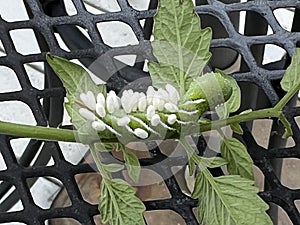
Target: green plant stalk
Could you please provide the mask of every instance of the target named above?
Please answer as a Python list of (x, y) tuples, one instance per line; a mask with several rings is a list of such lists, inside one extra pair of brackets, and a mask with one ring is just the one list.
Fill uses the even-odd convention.
[[(30, 138), (39, 140), (50, 141), (78, 142), (79, 140), (76, 138), (78, 134), (76, 130), (70, 130), (47, 127), (26, 125), (0, 121), (0, 133), (2, 134), (15, 136), (25, 138)], [(257, 119), (270, 118), (274, 117), (279, 118), (283, 113), (274, 109), (276, 108), (268, 108), (264, 109), (255, 111), (245, 114), (233, 116), (226, 119), (220, 120), (204, 123), (200, 123), (200, 133), (202, 132), (209, 131), (213, 129), (217, 129), (225, 126), (230, 124), (243, 122), (250, 121)], [(115, 139), (109, 139), (101, 141), (110, 143), (118, 141)], [(89, 140), (91, 144), (94, 140)], [(84, 144), (89, 144), (88, 142)]]
[[(39, 140), (50, 141), (78, 142), (78, 138), (76, 138), (78, 135), (77, 131), (62, 129), (47, 127), (26, 125), (7, 122), (0, 121), (0, 133), (2, 134), (20, 137), (25, 138), (30, 138)], [(200, 133), (202, 132), (209, 131), (213, 129), (217, 129), (231, 124), (238, 123), (255, 120), (255, 119), (272, 118), (277, 118), (282, 119), (283, 115), (282, 113), (282, 109), (290, 100), (297, 92), (300, 88), (300, 82), (292, 87), (290, 91), (282, 98), (274, 108), (269, 108), (255, 111), (243, 114), (233, 116), (226, 119), (203, 123), (200, 123)], [(111, 140), (105, 140), (105, 142), (117, 142), (116, 138)]]
[(281, 111), (286, 104), (291, 100), (298, 91), (300, 88), (300, 82), (296, 84), (284, 95), (284, 97), (275, 105), (274, 110)]
[[(181, 141), (180, 142), (186, 151), (189, 157), (189, 160), (191, 160), (197, 164), (199, 169), (203, 174), (215, 190), (217, 190), (219, 189), (215, 182), (213, 177), (209, 170), (208, 170), (206, 165), (203, 159), (201, 161), (201, 158), (196, 154), (194, 150), (186, 140), (187, 139), (183, 138), (179, 140)], [(222, 197), (221, 196), (221, 200), (224, 202), (226, 202)]]
[(0, 121), (0, 133), (3, 134), (8, 135), (25, 138), (30, 138), (39, 140), (50, 141), (57, 141), (72, 142), (76, 142), (76, 136), (74, 131), (72, 130), (61, 129), (57, 128), (38, 126), (26, 125)]
[(201, 172), (202, 171), (204, 170), (208, 168), (207, 167), (204, 163), (204, 162), (203, 158), (199, 157), (196, 153), (195, 151), (186, 140), (184, 136), (183, 138), (180, 139), (180, 142), (186, 151), (188, 155), (189, 160), (191, 160), (197, 164)]
[(100, 156), (97, 152), (95, 147), (92, 145), (90, 145), (90, 150), (93, 158), (98, 169), (100, 173), (103, 178), (111, 179), (111, 177), (109, 173), (107, 173), (103, 167), (103, 165), (101, 161)]
[[(20, 137), (25, 138), (29, 138), (46, 141), (53, 141), (74, 142), (78, 142), (77, 135), (78, 135), (77, 131), (73, 130), (69, 130), (56, 128), (37, 126), (19, 124), (7, 122), (0, 121), (0, 133), (2, 134)], [(200, 124), (200, 132), (208, 131), (212, 129), (216, 129), (234, 123), (238, 123), (258, 119), (274, 117), (278, 117), (281, 115), (281, 111), (277, 111), (271, 108), (255, 111), (248, 114), (232, 116), (227, 119), (214, 121), (202, 124)], [(115, 139), (105, 140), (105, 142), (109, 143), (118, 141)]]
[(225, 119), (204, 123), (200, 123), (200, 132), (203, 132), (212, 130), (216, 130), (227, 125), (255, 120), (257, 119), (272, 118), (279, 118), (282, 114), (282, 112), (277, 110), (274, 108), (268, 108), (260, 110), (254, 111), (253, 111), (249, 113), (236, 115)]

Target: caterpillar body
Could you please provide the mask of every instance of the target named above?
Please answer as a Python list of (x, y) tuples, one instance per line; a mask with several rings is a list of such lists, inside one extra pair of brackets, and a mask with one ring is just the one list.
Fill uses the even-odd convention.
[(190, 85), (184, 96), (180, 96), (176, 88), (171, 84), (166, 84), (164, 88), (156, 88), (150, 85), (145, 93), (141, 92), (135, 92), (132, 90), (125, 90), (119, 98), (113, 90), (106, 94), (100, 93), (96, 95), (91, 91), (84, 93), (80, 93), (80, 103), (79, 113), (90, 125), (98, 134), (102, 138), (114, 136), (120, 139), (129, 140), (133, 138), (144, 139), (151, 137), (162, 137), (166, 138), (174, 136), (174, 134), (180, 134), (181, 127), (197, 122), (203, 113), (208, 110), (227, 101), (230, 97), (232, 93), (230, 82), (226, 77), (219, 73), (208, 73), (194, 80)]

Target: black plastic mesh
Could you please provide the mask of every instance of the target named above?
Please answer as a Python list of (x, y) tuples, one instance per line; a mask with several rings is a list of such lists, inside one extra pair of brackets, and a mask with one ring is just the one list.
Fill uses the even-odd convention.
[[(152, 22), (151, 17), (156, 13), (154, 9), (140, 11), (133, 9), (127, 0), (117, 0), (121, 11), (93, 15), (86, 10), (82, 0), (72, 0), (77, 11), (77, 15), (67, 16), (63, 6), (63, 0), (23, 0), (30, 19), (25, 21), (8, 22), (0, 18), (0, 36), (6, 55), (0, 58), (0, 65), (7, 66), (15, 72), (22, 89), (21, 91), (0, 93), (0, 101), (21, 101), (29, 106), (38, 126), (59, 126), (62, 120), (64, 90), (60, 82), (50, 69), (45, 65), (45, 87), (42, 91), (33, 87), (24, 68), (24, 64), (34, 62), (43, 62), (47, 52), (71, 59), (79, 59), (84, 65), (88, 66), (101, 55), (109, 51), (111, 57), (121, 55), (137, 55), (139, 62), (152, 57), (148, 41), (151, 35)], [(273, 105), (278, 101), (282, 93), (278, 87), (278, 81), (282, 76), (296, 45), (300, 41), (299, 20), (300, 1), (293, 0), (271, 1), (260, 0), (243, 3), (224, 4), (216, 0), (209, 0), (206, 5), (197, 6), (196, 10), (201, 15), (209, 15), (217, 18), (225, 31), (225, 36), (213, 40), (212, 48), (224, 47), (233, 50), (242, 58), (241, 69), (232, 75), (243, 85), (247, 82), (253, 84), (250, 93), (258, 93), (260, 97), (257, 103), (255, 97), (250, 101), (248, 92), (245, 100), (250, 103), (242, 108), (258, 108)], [(58, 144), (53, 142), (45, 142), (31, 140), (21, 158), (17, 160), (10, 143), (13, 137), (0, 135), (0, 151), (4, 159), (7, 169), (0, 171), (0, 197), (3, 197), (12, 186), (17, 190), (3, 198), (0, 207), (0, 223), (11, 222), (21, 222), (27, 224), (45, 224), (45, 221), (54, 218), (72, 218), (85, 225), (95, 224), (93, 217), (98, 214), (97, 205), (90, 204), (83, 199), (74, 177), (77, 174), (93, 172), (89, 164), (73, 165), (65, 160)], [(300, 158), (300, 132), (294, 117), (300, 116), (300, 108), (292, 106), (285, 107), (285, 113), (292, 125), (294, 133), (293, 138), (295, 145), (288, 148), (276, 146), (266, 150), (258, 145), (252, 135), (245, 126), (245, 133), (243, 138), (255, 163), (263, 173), (265, 177), (265, 190), (259, 194), (268, 203), (274, 203), (281, 207), (288, 215), (293, 224), (300, 224), (300, 216), (295, 204), (295, 200), (300, 200), (300, 189), (294, 190), (283, 185), (275, 170), (279, 166), (273, 161), (284, 158)], [(30, 187), (38, 177), (52, 177), (60, 181), (66, 189), (71, 202), (71, 206), (59, 208), (42, 209), (36, 205), (31, 195)], [(188, 225), (198, 224), (192, 210), (198, 203), (182, 192), (174, 176), (164, 180), (172, 197), (167, 199), (149, 201), (145, 202), (148, 211), (169, 209), (178, 213)], [(95, 24), (108, 21), (120, 21), (129, 25), (133, 31), (139, 43), (138, 45), (111, 48), (105, 44)], [(27, 28), (34, 31), (42, 53), (23, 55), (17, 52), (11, 37), (10, 31)], [(137, 63), (135, 67), (126, 67), (113, 76), (108, 82), (110, 88), (119, 90), (125, 85), (139, 77), (148, 76), (142, 69), (143, 64)], [(287, 52), (287, 56), (281, 61), (268, 65), (262, 66), (263, 48), (265, 44), (273, 44), (281, 47)], [(279, 8), (292, 8), (296, 10), (292, 32), (286, 30), (279, 24), (274, 15), (273, 11)], [(240, 35), (229, 17), (233, 13), (237, 13), (247, 10), (246, 35)], [(166, 158), (157, 147), (150, 151), (152, 158), (142, 160), (142, 165), (154, 164)], [(97, 69), (110, 70), (114, 65), (110, 59), (105, 59), (98, 65)], [(69, 52), (62, 50), (55, 37), (54, 32), (58, 32), (69, 48)], [(15, 212), (7, 212), (11, 205), (19, 200), (23, 203), (23, 210)], [(164, 168), (157, 166), (154, 170), (164, 178), (171, 174), (171, 168)], [(75, 25), (85, 28), (91, 40), (91, 43), (77, 30)], [(172, 165), (182, 165), (186, 161), (179, 157), (171, 160)], [(267, 24), (273, 29), (273, 34), (265, 35)], [(44, 166), (52, 156), (54, 162), (54, 166)], [(200, 150), (206, 147), (204, 141), (198, 144)], [(151, 1), (150, 8), (156, 8), (156, 1)], [(277, 132), (279, 137), (282, 129), (279, 124)], [(146, 18), (144, 28), (139, 22)], [(221, 171), (212, 171), (217, 175)], [(32, 163), (37, 154), (37, 159)]]

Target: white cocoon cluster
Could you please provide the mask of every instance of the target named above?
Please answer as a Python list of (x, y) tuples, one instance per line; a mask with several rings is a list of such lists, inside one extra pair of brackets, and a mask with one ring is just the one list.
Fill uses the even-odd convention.
[[(176, 122), (178, 122), (177, 117), (174, 113), (179, 112), (178, 106), (177, 106), (180, 99), (179, 94), (175, 87), (169, 84), (166, 84), (165, 89), (161, 88), (156, 90), (151, 86), (148, 87), (146, 93), (136, 92), (130, 89), (123, 92), (121, 97), (118, 97), (114, 91), (109, 91), (105, 98), (104, 93), (98, 93), (96, 97), (90, 90), (86, 93), (80, 93), (80, 99), (85, 107), (80, 108), (79, 111), (80, 115), (86, 119), (92, 122), (92, 128), (98, 131), (103, 131), (107, 129), (116, 135), (120, 135), (117, 130), (104, 122), (104, 118), (109, 114), (112, 116), (110, 118), (116, 122), (117, 126), (126, 128), (129, 132), (142, 139), (145, 139), (149, 137), (149, 133), (153, 133), (157, 134), (157, 132), (150, 127), (142, 120), (130, 114), (136, 112), (144, 112), (149, 123), (154, 127), (158, 126), (159, 124), (168, 129), (173, 129), (163, 122), (159, 113), (164, 113), (167, 111), (173, 114), (166, 113), (167, 121), (168, 124), (172, 125)], [(137, 128), (133, 130), (129, 125), (131, 120), (133, 120), (141, 125), (144, 128)], [(122, 116), (116, 116), (118, 115), (124, 115)]]
[(94, 110), (95, 110), (96, 106), (96, 102), (95, 95), (90, 91), (86, 92), (88, 93), (82, 93), (80, 94), (80, 98), (83, 104), (87, 106), (89, 109)]

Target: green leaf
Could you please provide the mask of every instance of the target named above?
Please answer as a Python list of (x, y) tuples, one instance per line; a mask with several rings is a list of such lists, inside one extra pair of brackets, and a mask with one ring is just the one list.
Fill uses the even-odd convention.
[(158, 62), (149, 62), (149, 69), (154, 87), (164, 87), (166, 83), (172, 84), (183, 94), (193, 79), (201, 75), (204, 67), (207, 63), (211, 55), (209, 50), (212, 34), (212, 32), (210, 28), (201, 29), (199, 16), (195, 13), (193, 4), (191, 0), (182, 0), (178, 1), (160, 0), (160, 2), (157, 13), (154, 18), (154, 29), (153, 33), (155, 41), (152, 44), (154, 54)]
[(53, 71), (58, 75), (62, 82), (66, 90), (66, 95), (68, 102), (64, 104), (74, 126), (78, 129), (84, 125), (86, 121), (79, 113), (80, 105), (74, 103), (81, 101), (79, 95), (88, 91), (92, 91), (96, 95), (101, 92), (101, 93), (106, 94), (106, 89), (105, 85), (96, 85), (91, 78), (85, 69), (78, 65), (70, 61), (60, 57), (47, 54), (46, 58)]
[(299, 74), (300, 68), (300, 48), (296, 48), (296, 49), (293, 55), (291, 64), (290, 65), (287, 69), (280, 83), (283, 90), (287, 91), (288, 92), (292, 87), (298, 83), (300, 83), (300, 78)]
[(145, 223), (142, 215), (145, 210), (145, 206), (143, 205), (142, 201), (135, 196), (135, 189), (128, 184), (124, 181), (120, 179), (112, 179), (112, 180), (104, 178), (101, 184), (101, 193), (99, 206), (99, 210), (102, 217), (102, 221), (104, 224), (108, 223), (111, 225), (145, 225)]
[(240, 88), (234, 78), (228, 75), (222, 71), (218, 69), (216, 69), (216, 73), (218, 73), (222, 75), (227, 81), (228, 82), (230, 87), (231, 87), (232, 92), (230, 97), (224, 104), (225, 109), (224, 110), (224, 114), (222, 119), (225, 118), (229, 117), (229, 114), (233, 112), (235, 112), (240, 108), (241, 100), (241, 93)]
[(85, 92), (89, 90), (96, 94), (101, 92), (102, 93), (106, 93), (106, 86), (104, 85), (96, 85), (93, 81), (88, 73), (84, 68), (79, 65), (68, 60), (57, 56), (53, 56), (48, 54), (46, 57), (47, 61), (56, 74), (57, 74), (63, 83), (63, 84), (66, 89), (67, 93), (73, 96), (77, 93), (81, 94), (79, 93)]
[(104, 152), (108, 152), (115, 151), (117, 152), (125, 150), (125, 146), (121, 143), (115, 142), (113, 143), (95, 143), (94, 145), (97, 151)]
[(206, 163), (206, 166), (209, 168), (215, 168), (228, 164), (227, 160), (221, 157), (214, 157), (206, 158), (203, 157), (204, 160), (205, 158)]
[[(200, 163), (202, 167), (207, 168), (217, 168), (224, 165), (228, 164), (228, 163), (224, 158), (220, 157), (210, 157), (210, 158), (198, 156), (198, 155), (193, 156), (197, 158), (197, 163)], [(189, 174), (191, 177), (194, 173), (196, 168), (195, 166), (196, 163), (191, 157), (188, 162), (189, 170)]]
[(102, 164), (102, 167), (107, 171), (110, 173), (112, 173), (120, 171), (123, 169), (124, 169), (124, 165), (112, 163), (113, 164)]
[(229, 115), (228, 110), (227, 112), (227, 107), (223, 104), (219, 105), (218, 104), (215, 108), (215, 110), (219, 118), (220, 119), (224, 119), (228, 117)]
[(258, 189), (253, 186), (254, 182), (236, 175), (216, 177), (217, 178), (212, 177), (208, 170), (205, 170), (198, 174), (196, 178), (194, 190), (192, 194), (193, 198), (199, 199), (198, 214), (199, 223), (204, 222), (205, 225), (254, 225), (252, 224), (261, 225), (271, 225), (273, 224), (271, 220), (265, 212), (268, 208), (268, 205), (257, 195)]
[(78, 131), (78, 137), (77, 137), (80, 142), (87, 143), (91, 140), (108, 139), (116, 137), (110, 131), (106, 130), (98, 134), (91, 126), (88, 121), (79, 114), (79, 110), (81, 107), (82, 103), (80, 99), (80, 94), (89, 91), (91, 91), (96, 97), (98, 93), (102, 93), (106, 95), (106, 85), (96, 85), (91, 78), (85, 69), (80, 66), (65, 59), (56, 56), (52, 56), (48, 54), (47, 57), (47, 61), (51, 67), (61, 80), (66, 90), (66, 96), (68, 100), (65, 104), (66, 109), (68, 113), (71, 118), (72, 123)]
[(193, 159), (189, 158), (188, 163), (189, 172), (189, 176), (191, 176), (195, 173), (196, 167), (196, 165)]
[(243, 130), (239, 123), (232, 123), (234, 124), (230, 124), (230, 127), (232, 130), (234, 132), (241, 135), (243, 134)]
[(140, 173), (141, 171), (141, 167), (139, 161), (137, 157), (134, 153), (133, 153), (129, 151), (125, 150), (123, 151), (126, 168), (127, 168), (129, 177), (135, 182), (138, 182), (139, 180)]
[(253, 162), (245, 147), (240, 141), (235, 138), (231, 138), (223, 137), (223, 139), (221, 145), (221, 153), (222, 155), (228, 162), (227, 168), (229, 173), (233, 175), (240, 175), (245, 178), (252, 179), (254, 179), (253, 170)]

